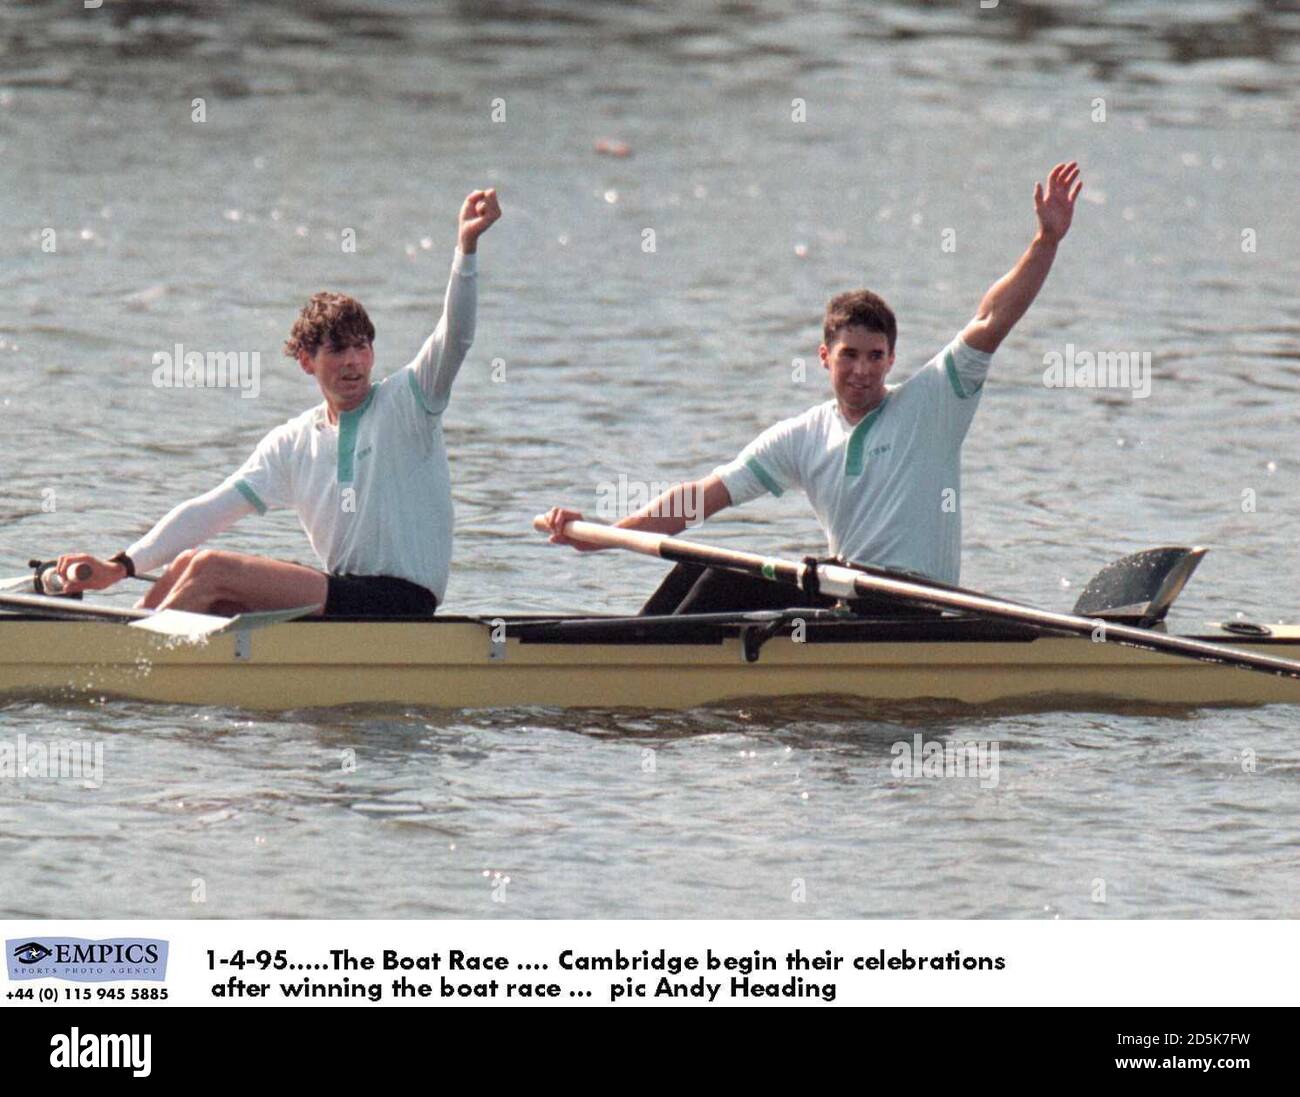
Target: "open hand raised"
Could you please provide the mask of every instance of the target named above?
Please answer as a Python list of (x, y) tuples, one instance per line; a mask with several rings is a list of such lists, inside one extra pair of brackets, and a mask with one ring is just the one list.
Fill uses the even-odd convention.
[(1082, 186), (1079, 180), (1080, 170), (1077, 162), (1056, 165), (1049, 174), (1046, 195), (1040, 182), (1035, 184), (1034, 197), (1036, 212), (1042, 236), (1051, 242), (1059, 242), (1069, 230), (1076, 201)]

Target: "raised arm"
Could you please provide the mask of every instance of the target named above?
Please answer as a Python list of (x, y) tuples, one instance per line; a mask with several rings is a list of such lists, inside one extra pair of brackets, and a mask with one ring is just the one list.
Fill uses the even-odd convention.
[(1028, 309), (1043, 286), (1054, 261), (1058, 244), (1069, 230), (1076, 201), (1082, 186), (1077, 162), (1057, 165), (1049, 175), (1045, 194), (1041, 183), (1035, 183), (1034, 200), (1039, 229), (1035, 238), (1012, 270), (991, 286), (980, 303), (977, 313), (961, 333), (962, 340), (973, 349), (991, 353), (995, 350)]
[[(732, 503), (729, 492), (719, 476), (712, 474), (696, 481), (677, 484), (664, 492), (641, 510), (618, 521), (616, 525), (621, 528), (673, 535), (680, 533), (690, 525), (698, 524)], [(569, 521), (582, 520), (581, 512), (569, 508), (555, 507), (546, 516), (553, 543), (567, 544), (581, 551), (595, 551), (598, 547), (567, 537), (562, 530)]]
[(444, 301), (443, 314), (434, 332), (424, 344), (414, 363), (416, 377), (429, 411), (441, 412), (447, 404), (453, 382), (472, 344), (476, 325), (477, 281), (476, 253), (478, 238), (502, 215), (495, 189), (472, 191), (464, 201), (459, 216), (458, 245)]

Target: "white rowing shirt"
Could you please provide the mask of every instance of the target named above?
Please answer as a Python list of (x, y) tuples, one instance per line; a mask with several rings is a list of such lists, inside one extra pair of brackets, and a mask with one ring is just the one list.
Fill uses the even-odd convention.
[(452, 548), (453, 511), (449, 471), (441, 420), (456, 375), (473, 340), (476, 308), (476, 256), (456, 252), (441, 321), (410, 365), (372, 386), (362, 406), (340, 414), (338, 424), (330, 424), (324, 403), (268, 432), (242, 467), (215, 490), (180, 505), (126, 551), (140, 572), (163, 566), (183, 550), (197, 546), (249, 514), (279, 508), (294, 509), (325, 572), (403, 578), (431, 590), (441, 604), (447, 585)]
[(736, 505), (768, 492), (778, 496), (791, 487), (804, 490), (827, 537), (829, 554), (850, 562), (904, 570), (954, 585), (959, 581), (961, 548), (960, 449), (977, 407), (992, 355), (969, 347), (959, 337), (903, 384), (889, 387), (885, 399), (854, 426), (847, 423), (834, 399), (766, 429), (731, 463), (715, 469)]

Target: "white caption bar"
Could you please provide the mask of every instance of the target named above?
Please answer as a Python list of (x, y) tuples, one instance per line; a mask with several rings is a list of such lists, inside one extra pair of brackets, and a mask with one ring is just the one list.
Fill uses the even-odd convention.
[[(1300, 998), (1300, 948), (1293, 925), (1281, 922), (1086, 922), (500, 921), (78, 921), (2, 923), (7, 954), (27, 946), (22, 960), (6, 954), (5, 1006), (53, 1004), (332, 1006), (717, 1004), (722, 1005), (1210, 1006), (1295, 1005)], [(54, 946), (56, 939), (122, 940), (137, 938), (168, 942), (165, 979), (116, 980), (84, 946)], [(21, 978), (36, 968), (66, 972), (60, 977)]]

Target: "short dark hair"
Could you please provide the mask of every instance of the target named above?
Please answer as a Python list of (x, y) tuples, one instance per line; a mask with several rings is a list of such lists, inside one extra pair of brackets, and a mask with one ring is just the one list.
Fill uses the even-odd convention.
[(890, 353), (894, 353), (897, 331), (896, 317), (883, 299), (872, 291), (862, 289), (841, 293), (831, 298), (826, 308), (824, 320), (823, 341), (828, 347), (837, 335), (847, 328), (857, 326), (886, 336)]
[(363, 306), (352, 297), (342, 294), (324, 291), (314, 294), (300, 312), (283, 347), (286, 356), (296, 359), (301, 351), (313, 356), (321, 346), (328, 344), (333, 349), (373, 344), (375, 329)]

